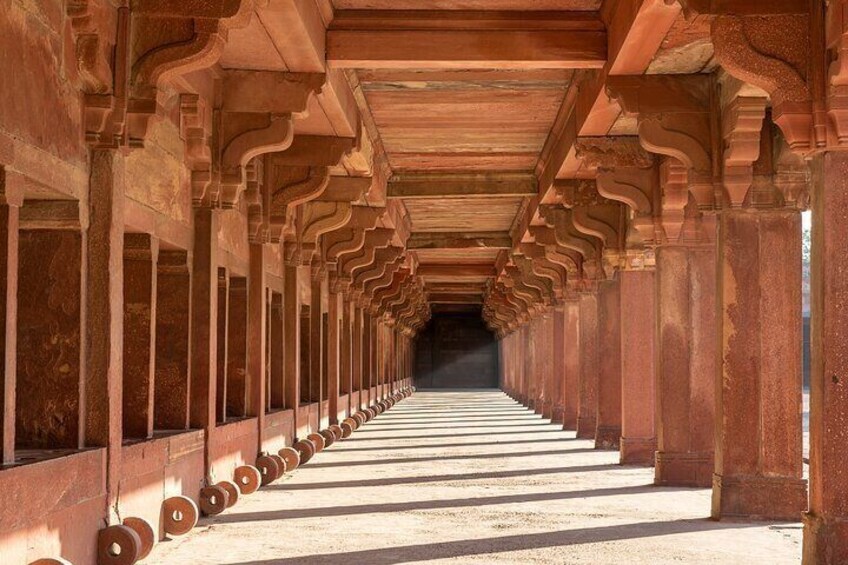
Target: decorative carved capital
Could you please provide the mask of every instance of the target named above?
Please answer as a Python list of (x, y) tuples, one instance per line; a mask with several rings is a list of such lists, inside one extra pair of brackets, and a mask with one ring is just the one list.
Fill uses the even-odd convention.
[(722, 128), (725, 146), (723, 156), (723, 175), (727, 198), (731, 206), (736, 207), (742, 206), (753, 181), (754, 169), (753, 165), (760, 155), (761, 137), (766, 110), (767, 100), (762, 98), (736, 97), (724, 108), (722, 118)]

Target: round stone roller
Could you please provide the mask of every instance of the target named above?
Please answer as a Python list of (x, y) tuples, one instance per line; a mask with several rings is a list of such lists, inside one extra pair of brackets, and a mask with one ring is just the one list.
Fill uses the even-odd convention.
[(334, 433), (328, 429), (324, 429), (319, 432), (325, 442), (325, 448), (330, 446), (334, 444), (336, 440)]
[(98, 565), (133, 565), (139, 558), (141, 545), (141, 541), (134, 529), (124, 525), (113, 525), (98, 531)]
[(197, 523), (199, 516), (199, 512), (197, 506), (193, 500), (183, 495), (178, 495), (166, 499), (163, 503), (163, 523), (165, 532), (169, 535), (178, 536), (184, 535), (194, 528)]
[(257, 458), (255, 466), (259, 471), (261, 476), (261, 485), (264, 486), (276, 480), (280, 475), (280, 470), (275, 460), (267, 455), (262, 455)]
[(298, 451), (299, 455), (299, 466), (306, 463), (316, 454), (316, 448), (313, 442), (309, 438), (298, 440), (294, 445), (294, 449)]
[(217, 515), (223, 512), (229, 505), (229, 496), (228, 491), (221, 486), (215, 485), (210, 485), (202, 488), (200, 492), (199, 503), (200, 510), (204, 515), (211, 516)]
[(151, 524), (146, 519), (135, 517), (129, 517), (123, 520), (123, 525), (133, 529), (139, 537), (140, 541), (139, 555), (138, 560), (143, 560), (151, 553), (156, 541), (156, 535)]
[(227, 480), (222, 480), (214, 485), (224, 489), (227, 493), (227, 509), (235, 505), (239, 499), (241, 493), (239, 488), (237, 484), (233, 481)]
[(282, 456), (276, 453), (272, 453), (267, 456), (272, 458), (277, 464), (278, 470), (278, 477), (276, 478), (280, 478), (288, 471), (288, 467), (286, 462)]
[(50, 557), (48, 558), (41, 558), (34, 561), (29, 565), (74, 565), (69, 561), (60, 557)]
[(300, 462), (300, 454), (294, 447), (284, 447), (277, 452), (281, 458), (285, 461), (286, 471), (291, 472), (299, 466)]
[(259, 470), (255, 467), (251, 465), (244, 465), (236, 468), (234, 474), (234, 480), (242, 494), (248, 495), (254, 493), (262, 483), (262, 476)]
[(340, 425), (334, 424), (330, 426), (329, 426), (328, 430), (333, 433), (334, 437), (335, 437), (335, 441), (340, 441), (343, 437), (342, 429), (341, 429)]
[(316, 453), (320, 453), (326, 446), (326, 442), (324, 437), (319, 433), (310, 433), (306, 438), (312, 441), (315, 446)]

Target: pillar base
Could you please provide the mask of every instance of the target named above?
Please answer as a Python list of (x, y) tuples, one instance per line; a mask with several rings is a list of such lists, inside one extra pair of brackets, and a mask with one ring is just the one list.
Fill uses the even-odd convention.
[(655, 438), (630, 438), (622, 437), (620, 444), (620, 463), (624, 465), (654, 466), (655, 462), (655, 455), (657, 443)]
[(564, 410), (562, 406), (554, 406), (552, 409), (551, 422), (555, 424), (563, 424), (564, 421), (563, 416)]
[(595, 439), (595, 449), (604, 450), (618, 450), (619, 448), (621, 436), (621, 428), (617, 426), (598, 426), (596, 430)]
[(769, 477), (749, 476), (733, 477), (713, 474), (712, 506), (712, 518), (716, 520), (727, 517), (756, 519), (797, 521), (807, 507), (807, 480), (779, 477)]
[(551, 419), (553, 414), (553, 406), (551, 402), (541, 402), (540, 405), (541, 415), (547, 419)]
[(804, 530), (803, 535), (803, 544), (802, 565), (834, 565), (848, 563), (848, 518), (827, 518), (808, 512), (803, 515)]
[(526, 399), (526, 401), (525, 406), (529, 409), (535, 411), (536, 402), (536, 398), (528, 398), (530, 399)]
[(576, 424), (577, 438), (582, 439), (594, 439), (596, 431), (596, 419), (593, 417), (580, 417), (578, 416)]
[(712, 478), (714, 467), (713, 453), (697, 452), (685, 452), (677, 453), (656, 451), (655, 484), (661, 486), (678, 486), (707, 488), (712, 486)]
[(564, 411), (563, 413), (562, 422), (563, 430), (568, 431), (576, 431), (577, 427), (577, 418), (576, 414)]

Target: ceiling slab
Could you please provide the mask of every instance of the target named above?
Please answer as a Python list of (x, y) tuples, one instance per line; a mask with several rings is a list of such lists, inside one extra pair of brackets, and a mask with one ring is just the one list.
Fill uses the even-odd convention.
[(334, 68), (401, 69), (557, 69), (600, 68), (605, 64), (607, 56), (607, 42), (605, 26), (596, 13), (556, 11), (550, 12), (485, 11), (391, 10), (338, 11), (326, 35), (327, 64)]
[(388, 185), (388, 198), (438, 198), (463, 196), (468, 197), (478, 196), (484, 198), (492, 196), (532, 196), (538, 192), (538, 183), (536, 177), (530, 174), (470, 175), (409, 174), (395, 176), (390, 179)]

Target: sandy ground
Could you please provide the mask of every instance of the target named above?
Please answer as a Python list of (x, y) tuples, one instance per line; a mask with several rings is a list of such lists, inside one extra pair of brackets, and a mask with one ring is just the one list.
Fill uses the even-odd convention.
[(256, 565), (272, 564), (517, 563), (659, 564), (664, 563), (776, 564), (800, 563), (801, 523), (779, 524), (709, 521), (710, 490), (651, 487), (652, 469), (618, 466), (618, 453), (594, 451), (592, 442), (580, 440), (523, 408), (498, 391), (420, 391), (356, 432), (352, 438), (327, 449), (304, 467), (246, 498), (222, 515), (205, 520), (186, 537), (158, 544), (146, 563)]

